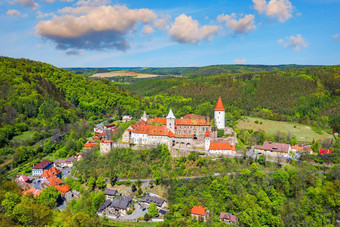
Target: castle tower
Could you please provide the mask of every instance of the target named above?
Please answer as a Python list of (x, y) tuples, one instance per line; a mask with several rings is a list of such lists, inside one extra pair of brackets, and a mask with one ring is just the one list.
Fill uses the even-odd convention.
[(173, 133), (175, 133), (175, 119), (176, 119), (171, 109), (170, 110), (167, 117), (166, 116), (167, 122), (167, 128)]
[(225, 127), (225, 110), (222, 101), (221, 97), (219, 97), (217, 104), (214, 110), (214, 116), (216, 127), (219, 129), (224, 129)]
[(210, 133), (207, 129), (205, 136), (205, 144), (204, 148), (207, 152), (209, 150), (210, 146)]
[(145, 123), (148, 119), (148, 118), (145, 111), (144, 110), (143, 117), (142, 115), (141, 120), (145, 121)]

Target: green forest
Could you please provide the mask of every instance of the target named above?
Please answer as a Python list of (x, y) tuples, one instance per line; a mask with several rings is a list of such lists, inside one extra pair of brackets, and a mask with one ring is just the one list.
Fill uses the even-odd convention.
[[(233, 127), (238, 136), (238, 151), (245, 152), (248, 145), (262, 144), (265, 140), (295, 144), (297, 137), (279, 132), (271, 136), (264, 132), (236, 128), (237, 122), (245, 116), (250, 116), (279, 121), (296, 122), (311, 126), (316, 132), (321, 129), (331, 134), (334, 130), (340, 131), (340, 66), (305, 66), (291, 65), (273, 66), (223, 65), (187, 68), (133, 68), (134, 71), (166, 75), (158, 78), (136, 80), (129, 84), (115, 85), (114, 81), (93, 79), (87, 77), (95, 73), (113, 69), (74, 69), (70, 70), (60, 69), (48, 64), (27, 59), (0, 57), (0, 226), (115, 226), (112, 222), (98, 217), (97, 210), (105, 200), (103, 190), (107, 185), (122, 184), (131, 187), (130, 179), (153, 179), (155, 187), (165, 187), (169, 210), (163, 222), (153, 225), (162, 226), (223, 226), (218, 217), (220, 212), (229, 212), (238, 216), (240, 226), (338, 226), (340, 218), (340, 142), (339, 138), (331, 141), (314, 141), (312, 148), (316, 151), (322, 146), (333, 147), (333, 155), (321, 156), (314, 154), (302, 156), (300, 161), (293, 161), (284, 166), (268, 161), (262, 156), (257, 160), (244, 157), (236, 158), (217, 158), (203, 157), (199, 152), (192, 152), (186, 157), (172, 158), (166, 145), (144, 150), (114, 149), (104, 156), (99, 155), (99, 149), (86, 153), (81, 161), (76, 163), (76, 167), (65, 181), (71, 188), (81, 192), (82, 197), (71, 202), (63, 212), (55, 208), (60, 193), (52, 187), (46, 188), (39, 197), (23, 196), (13, 179), (19, 174), (30, 174), (34, 165), (45, 159), (53, 160), (70, 157), (82, 151), (86, 141), (94, 135), (93, 128), (96, 124), (105, 120), (112, 122), (124, 115), (131, 115), (137, 120), (145, 110), (150, 117), (164, 117), (171, 107), (178, 118), (186, 114), (191, 113), (213, 117), (213, 111), (217, 98), (221, 95), (226, 112), (226, 125)], [(190, 216), (191, 207), (200, 205), (206, 207), (210, 212), (206, 223), (194, 221)], [(119, 123), (117, 133), (111, 139), (117, 139), (132, 122), (128, 123)], [(191, 176), (204, 176), (197, 179), (184, 179)], [(145, 195), (144, 189), (139, 191), (139, 196)], [(219, 173), (219, 178), (213, 175)]]

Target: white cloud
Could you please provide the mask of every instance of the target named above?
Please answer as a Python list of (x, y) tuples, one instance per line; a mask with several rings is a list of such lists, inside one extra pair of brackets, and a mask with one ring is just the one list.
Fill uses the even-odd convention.
[(237, 17), (235, 13), (234, 13), (230, 15), (226, 15), (222, 14), (217, 17), (217, 20), (220, 22), (226, 22), (226, 26), (227, 28), (232, 30), (236, 33), (247, 33), (255, 29), (256, 27), (254, 24), (254, 15), (249, 14), (244, 16), (244, 17), (239, 19), (239, 20), (236, 19)]
[(29, 7), (30, 7), (34, 10), (38, 8), (39, 5), (33, 0), (13, 0), (12, 3), (14, 4), (18, 4), (22, 6)]
[(289, 0), (269, 0), (268, 4), (266, 0), (253, 0), (254, 5), (254, 9), (260, 13), (261, 14), (265, 14), (270, 17), (275, 18), (277, 18), (280, 22), (284, 22), (285, 21), (292, 17), (293, 6)]
[(44, 13), (40, 11), (37, 11), (36, 14), (38, 15), (35, 17), (39, 19), (51, 16), (55, 16), (55, 14), (53, 13)]
[(146, 34), (150, 34), (154, 32), (154, 28), (150, 25), (145, 25), (143, 28), (143, 33)]
[(13, 10), (8, 10), (6, 14), (12, 16), (21, 16), (21, 14), (18, 10), (12, 9)]
[(294, 48), (295, 51), (299, 51), (303, 48), (309, 47), (308, 46), (308, 44), (303, 37), (299, 34), (295, 35), (297, 36), (291, 36), (286, 38), (286, 40), (282, 39), (280, 39), (279, 38), (278, 43), (287, 48)]
[(153, 26), (154, 28), (158, 28), (160, 30), (167, 30), (169, 29), (169, 25), (170, 15), (167, 15), (154, 21)]
[(198, 43), (200, 40), (205, 39), (209, 39), (220, 30), (219, 26), (213, 25), (208, 25), (200, 26), (199, 22), (197, 20), (193, 20), (191, 16), (188, 16), (184, 14), (182, 14), (176, 18), (169, 31), (169, 33), (172, 39), (180, 43)]
[(83, 55), (83, 52), (77, 50), (71, 49), (69, 49), (65, 51), (65, 54), (68, 55)]
[(52, 20), (40, 21), (35, 27), (37, 34), (44, 38), (50, 39), (55, 42), (58, 49), (68, 50), (69, 49), (90, 49), (88, 50), (117, 49), (123, 51), (129, 48), (129, 44), (125, 37), (127, 33), (135, 31), (135, 26), (139, 23), (148, 24), (157, 17), (151, 9), (130, 9), (125, 6), (120, 5), (92, 7), (84, 6), (90, 2), (86, 1), (83, 1), (83, 6), (77, 8), (66, 8), (62, 11), (68, 14), (61, 16), (54, 16)]
[(338, 34), (334, 34), (336, 35), (333, 35), (334, 40), (340, 40), (340, 35)]
[(241, 59), (235, 59), (234, 62), (236, 64), (245, 64), (246, 63), (246, 59), (244, 57)]

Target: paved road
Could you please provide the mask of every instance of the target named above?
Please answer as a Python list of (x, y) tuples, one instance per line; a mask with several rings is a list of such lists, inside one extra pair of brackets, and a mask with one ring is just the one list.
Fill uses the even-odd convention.
[(117, 219), (120, 221), (137, 221), (140, 216), (141, 216), (145, 217), (144, 216), (148, 211), (147, 207), (143, 212), (143, 208), (140, 204), (139, 206), (139, 203), (135, 203), (135, 205), (134, 203), (135, 209), (132, 214), (126, 216), (122, 216)]

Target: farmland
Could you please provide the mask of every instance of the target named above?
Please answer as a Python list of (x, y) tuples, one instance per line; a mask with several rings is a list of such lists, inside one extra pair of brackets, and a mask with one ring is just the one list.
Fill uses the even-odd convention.
[(273, 135), (278, 132), (283, 132), (288, 134), (289, 133), (297, 137), (298, 142), (306, 142), (310, 143), (314, 140), (322, 140), (333, 137), (324, 131), (320, 134), (313, 131), (311, 127), (306, 125), (300, 124), (293, 122), (287, 122), (268, 120), (259, 118), (251, 117), (247, 117), (239, 121), (236, 127), (240, 129), (252, 129), (256, 131), (261, 130), (265, 131), (268, 135)]
[(123, 70), (119, 70), (121, 71), (115, 71), (103, 73), (97, 73), (91, 76), (91, 77), (102, 78), (122, 77), (128, 77), (126, 76), (134, 77), (139, 79), (150, 78), (158, 77), (160, 75), (152, 74), (148, 74), (131, 71)]

